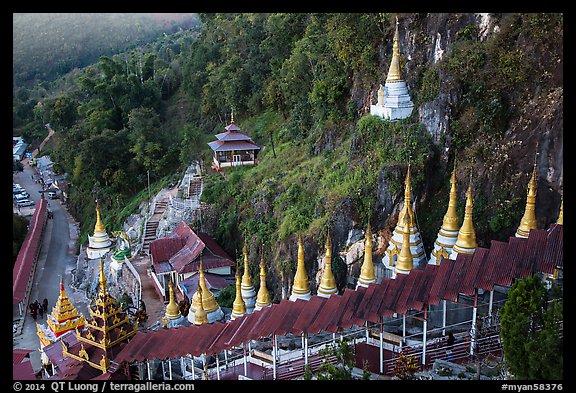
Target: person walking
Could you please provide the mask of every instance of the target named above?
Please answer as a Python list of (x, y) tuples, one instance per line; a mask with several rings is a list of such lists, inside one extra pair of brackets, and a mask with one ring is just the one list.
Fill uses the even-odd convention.
[(42, 305), (44, 312), (45, 313), (47, 314), (48, 312), (48, 302), (47, 298), (44, 298)]

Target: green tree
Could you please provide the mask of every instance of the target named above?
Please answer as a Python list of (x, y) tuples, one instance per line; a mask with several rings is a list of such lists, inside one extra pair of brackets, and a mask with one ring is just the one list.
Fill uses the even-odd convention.
[[(320, 353), (323, 355), (324, 361), (319, 369), (318, 380), (352, 380), (352, 370), (354, 366), (354, 356), (351, 347), (346, 340), (341, 340), (336, 343), (321, 350)], [(336, 364), (332, 364), (328, 359), (335, 356), (336, 360)]]
[(510, 372), (517, 378), (534, 380), (539, 379), (563, 379), (563, 316), (561, 291), (558, 286), (554, 285), (548, 290), (539, 275), (534, 275), (523, 279), (515, 281), (508, 294), (508, 298), (502, 310), (501, 325), (501, 335), (505, 359)]

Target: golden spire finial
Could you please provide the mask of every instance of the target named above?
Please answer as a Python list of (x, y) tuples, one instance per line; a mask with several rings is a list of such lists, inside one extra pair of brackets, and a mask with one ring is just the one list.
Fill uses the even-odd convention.
[(64, 284), (63, 277), (64, 276), (60, 275), (60, 297), (64, 298), (68, 297), (66, 295)]
[(526, 201), (525, 211), (518, 228), (515, 234), (519, 237), (528, 237), (531, 229), (536, 229), (537, 225), (535, 213), (536, 197), (537, 192), (536, 171), (536, 160), (535, 160), (531, 177), (528, 184), (527, 200)]
[(199, 300), (198, 305), (198, 306), (195, 311), (194, 318), (194, 324), (199, 325), (210, 322), (208, 320), (206, 310), (205, 312), (203, 305), (202, 288), (199, 284), (197, 287), (197, 295)]
[(557, 220), (557, 224), (559, 224), (563, 225), (563, 197), (562, 195), (560, 210), (559, 215)]
[(231, 114), (231, 123), (234, 123), (234, 114), (232, 109)]
[(359, 283), (364, 286), (367, 286), (367, 284), (375, 282), (375, 278), (374, 267), (372, 257), (372, 239), (371, 228), (370, 223), (368, 223), (365, 236), (365, 245), (364, 260), (361, 269), (359, 279)]
[(309, 288), (308, 279), (305, 266), (304, 259), (304, 248), (303, 243), (302, 236), (300, 233), (298, 236), (298, 257), (297, 268), (294, 280), (293, 288), (292, 292), (298, 294), (306, 294), (310, 292)]
[(249, 271), (249, 259), (246, 242), (244, 242), (243, 250), (244, 262), (244, 270), (242, 278), (242, 286), (247, 287), (251, 287), (253, 286)]
[(470, 178), (469, 185), (468, 189), (466, 193), (466, 202), (464, 219), (461, 228), (460, 228), (455, 246), (465, 249), (474, 249), (477, 247), (475, 230), (473, 223), (473, 206), (472, 183), (472, 173), (470, 173)]
[(100, 256), (99, 261), (99, 275), (100, 293), (105, 295), (106, 291), (106, 280), (107, 282), (104, 272), (104, 263), (102, 258)]
[(404, 205), (398, 217), (398, 222), (401, 227), (404, 222), (404, 216), (408, 213), (408, 218), (409, 228), (415, 227), (415, 220), (411, 205), (411, 164), (409, 160), (405, 182)]
[(181, 315), (179, 308), (176, 302), (175, 301), (175, 295), (174, 286), (172, 282), (171, 276), (170, 275), (169, 282), (169, 303), (166, 308), (166, 311), (165, 316), (169, 319), (176, 319), (180, 317)]
[(331, 262), (332, 255), (331, 246), (331, 241), (329, 233), (326, 240), (326, 254), (324, 258), (325, 265), (324, 270), (322, 274), (320, 286), (318, 290), (319, 294), (329, 295), (337, 292), (337, 289), (334, 276), (332, 271)]
[(459, 231), (459, 221), (457, 212), (456, 207), (457, 202), (456, 181), (456, 163), (455, 161), (451, 177), (451, 185), (449, 201), (448, 207), (443, 219), (442, 228), (446, 230), (453, 231)]
[(413, 267), (413, 259), (410, 247), (410, 235), (409, 218), (406, 216), (404, 216), (404, 224), (403, 237), (402, 248), (398, 257), (396, 264), (396, 272), (400, 271), (405, 272), (411, 271)]
[(94, 233), (99, 233), (106, 232), (105, 229), (105, 228), (101, 219), (101, 213), (100, 215), (99, 204), (97, 200), (96, 205), (96, 212), (97, 218), (94, 230)]
[(262, 248), (262, 252), (260, 266), (260, 285), (259, 290), (257, 296), (256, 305), (259, 309), (267, 306), (271, 304), (269, 293), (266, 286), (266, 275), (264, 259), (264, 251)]
[[(202, 258), (203, 258), (201, 253), (200, 255), (199, 274), (198, 285), (202, 290), (204, 294), (202, 302), (203, 307), (205, 311), (209, 313), (212, 312), (218, 308), (218, 305), (211, 291), (207, 287), (204, 274)], [(198, 308), (199, 298), (193, 299), (193, 303), (196, 308)]]
[(394, 82), (402, 80), (400, 69), (399, 54), (399, 35), (398, 28), (399, 24), (397, 16), (396, 18), (396, 24), (393, 42), (393, 53), (387, 77), (386, 82)]
[(234, 319), (241, 316), (245, 315), (246, 312), (245, 303), (242, 297), (241, 288), (241, 283), (240, 279), (239, 270), (237, 269), (235, 277), (235, 281), (236, 291), (235, 299), (233, 303), (233, 306), (231, 318)]

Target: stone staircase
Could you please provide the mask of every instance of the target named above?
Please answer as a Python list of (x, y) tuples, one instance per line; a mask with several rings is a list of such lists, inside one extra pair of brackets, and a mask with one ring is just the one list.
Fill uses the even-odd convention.
[(144, 230), (144, 236), (143, 244), (141, 252), (143, 254), (149, 255), (149, 248), (152, 241), (156, 239), (157, 230), (159, 225), (159, 221), (162, 216), (166, 210), (168, 206), (168, 202), (164, 201), (157, 201), (155, 204), (154, 212), (149, 220), (146, 222)]

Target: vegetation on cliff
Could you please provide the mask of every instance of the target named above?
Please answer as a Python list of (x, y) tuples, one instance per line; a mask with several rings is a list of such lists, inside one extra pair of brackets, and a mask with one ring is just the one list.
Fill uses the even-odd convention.
[[(207, 175), (203, 201), (208, 204), (201, 223), (232, 256), (249, 239), (252, 275), (257, 276), (257, 254), (263, 246), (278, 275), (290, 273), (295, 261), (294, 235), (299, 231), (307, 237), (309, 278), (316, 272), (316, 260), (327, 232), (339, 234), (333, 243), (338, 250), (344, 247), (348, 230), (371, 224), (379, 230), (395, 224), (395, 210), (402, 194), (407, 161), (413, 165), (413, 196), (425, 245), (429, 253), (448, 203), (448, 179), (456, 154), (458, 176), (459, 210), (463, 215), (464, 193), (471, 170), (474, 175), (474, 220), (480, 246), (489, 246), (490, 239), (504, 240), (514, 233), (523, 211), (528, 177), (539, 141), (539, 224), (543, 227), (556, 219), (561, 192), (562, 110), (562, 14), (510, 14), (490, 16), (498, 28), (482, 34), (474, 16), (455, 14), (433, 28), (453, 31), (441, 59), (430, 55), (435, 45), (428, 31), (434, 19), (423, 14), (400, 15), (402, 64), (413, 100), (419, 106), (430, 102), (450, 108), (448, 129), (431, 131), (422, 124), (418, 107), (408, 119), (393, 123), (365, 114), (379, 84), (384, 82), (391, 53), (395, 14), (201, 14), (202, 29), (163, 36), (152, 44), (123, 53), (100, 57), (98, 62), (52, 84), (58, 90), (21, 89), (16, 93), (14, 111), (31, 134), (47, 121), (58, 131), (49, 154), (72, 179), (70, 210), (82, 224), (83, 238), (94, 226), (94, 198), (100, 199), (106, 226), (113, 230), (138, 202), (147, 197), (147, 174), (155, 188), (176, 180), (192, 158), (202, 158)], [(209, 169), (213, 153), (206, 144), (229, 123), (231, 110), (239, 126), (263, 147), (258, 167), (227, 169), (225, 178)], [(341, 261), (332, 267), (344, 270)]]

